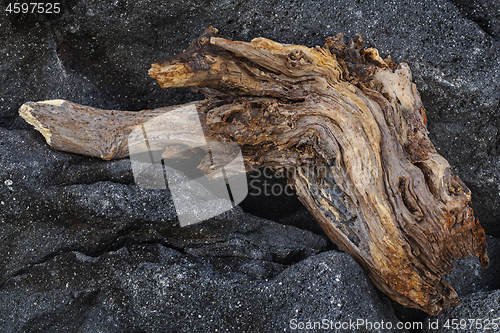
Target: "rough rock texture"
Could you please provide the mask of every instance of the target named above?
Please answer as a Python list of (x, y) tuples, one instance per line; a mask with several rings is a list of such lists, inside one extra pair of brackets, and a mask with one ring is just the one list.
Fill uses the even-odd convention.
[(463, 0), (451, 0), (451, 2), (455, 4), (460, 12), (468, 19), (474, 21), (483, 31), (497, 40), (500, 38), (500, 4), (494, 0), (475, 0), (471, 1)]
[[(188, 251), (201, 255), (214, 250), (217, 242), (230, 238), (235, 247), (258, 259), (275, 260), (285, 263), (300, 260), (326, 247), (326, 237), (250, 216), (237, 209), (234, 213), (211, 220), (202, 233), (203, 227), (179, 228), (171, 196), (168, 190), (148, 190), (137, 187), (133, 182), (129, 160), (124, 159), (108, 163), (71, 154), (56, 152), (31, 134), (24, 131), (0, 129), (0, 163), (3, 167), (0, 171), (0, 190), (1, 262), (0, 283), (31, 265), (62, 252), (76, 250), (92, 255), (118, 248), (127, 243), (162, 242), (176, 248), (184, 248), (189, 245), (204, 244)], [(237, 251), (230, 246), (219, 248), (221, 257), (227, 251)], [(206, 190), (201, 185), (191, 190), (203, 195)], [(217, 204), (217, 200), (206, 200), (207, 209)], [(252, 251), (252, 244), (268, 250)], [(300, 242), (295, 242), (282, 239), (288, 235)], [(244, 238), (238, 246), (239, 236)], [(254, 233), (261, 235), (256, 240)]]
[[(256, 278), (247, 273), (263, 266), (259, 260), (251, 259), (243, 264), (242, 259), (235, 257), (233, 262), (209, 255), (201, 257), (182, 253), (158, 244), (149, 244), (124, 248), (95, 257), (87, 256), (79, 252), (67, 252), (44, 262), (9, 280), (1, 289), (0, 320), (3, 332), (26, 332), (35, 327), (41, 332), (283, 332), (308, 321), (355, 322), (357, 318), (363, 318), (367, 321), (398, 323), (387, 304), (382, 302), (362, 270), (348, 255), (337, 252), (327, 252), (311, 257), (289, 268), (271, 279)], [(383, 332), (383, 329), (367, 329), (363, 326), (358, 326), (362, 332)], [(240, 271), (227, 267), (239, 261)]]
[(454, 271), (451, 273), (444, 276), (444, 277), (454, 288), (460, 297), (481, 291), (489, 291), (497, 289), (500, 289), (500, 239), (489, 236), (487, 236), (486, 240), (488, 248), (490, 263), (490, 265), (485, 271), (477, 261), (476, 257), (472, 256), (455, 260)]
[[(498, 2), (491, 0), (462, 1), (458, 0), (348, 1), (242, 1), (86, 1), (64, 1), (62, 14), (52, 15), (0, 15), (0, 127), (4, 127), (0, 134), (0, 249), (2, 278), (28, 273), (32, 264), (50, 262), (59, 256), (75, 256), (71, 251), (78, 251), (90, 256), (114, 256), (109, 251), (122, 248), (143, 242), (161, 242), (164, 246), (180, 250), (185, 247), (174, 242), (203, 242), (206, 238), (176, 227), (168, 193), (142, 191), (138, 198), (126, 161), (104, 162), (49, 150), (39, 136), (16, 115), (23, 102), (60, 98), (101, 108), (136, 110), (183, 103), (200, 97), (188, 91), (164, 91), (146, 74), (152, 63), (180, 52), (208, 25), (214, 25), (227, 37), (239, 40), (262, 36), (284, 42), (313, 46), (323, 44), (325, 37), (344, 31), (348, 39), (360, 32), (369, 46), (378, 47), (383, 57), (390, 53), (396, 62), (408, 61), (426, 108), (431, 140), (472, 192), (474, 210), (487, 234), (500, 236), (500, 116), (499, 61)], [(116, 301), (95, 309), (95, 318), (119, 317), (121, 312), (107, 309), (119, 308), (120, 293), (108, 289), (107, 299)], [(67, 323), (71, 324), (72, 313), (83, 313), (90, 307), (91, 296), (79, 298), (66, 313)], [(256, 266), (254, 276), (275, 276), (279, 265), (271, 263), (270, 267)], [(488, 298), (474, 307), (488, 311), (499, 305)], [(238, 219), (229, 218), (216, 230), (238, 228)], [(301, 225), (303, 210), (290, 213), (296, 225)], [(477, 287), (468, 290), (492, 289), (490, 283), (473, 282)], [(28, 300), (27, 288), (18, 287), (19, 299)], [(488, 239), (492, 270), (496, 251)], [(44, 323), (60, 322), (55, 311)], [(271, 208), (274, 195), (260, 198)], [(73, 278), (69, 274), (60, 284), (71, 283)], [(257, 211), (261, 204), (256, 203), (246, 210)], [(56, 332), (57, 328), (48, 324), (46, 331)], [(240, 322), (250, 322), (258, 317), (246, 317)], [(104, 332), (120, 331), (110, 325)], [(40, 327), (34, 322), (26, 331)], [(141, 302), (152, 301), (146, 294)], [(109, 268), (108, 273), (120, 270)], [(88, 283), (89, 290), (97, 290)], [(0, 292), (11, 291), (0, 287)], [(354, 291), (361, 288), (350, 285)], [(132, 216), (122, 213), (132, 211)]]
[(128, 185), (133, 181), (129, 161), (123, 160), (107, 164), (70, 154), (62, 154), (46, 147), (41, 138), (28, 131), (0, 129), (0, 224), (1, 228), (0, 263), (0, 283), (32, 263), (40, 262), (46, 257), (68, 250), (78, 250), (86, 252), (101, 251), (108, 248), (115, 248), (128, 241), (152, 241), (159, 238), (153, 226), (160, 228), (169, 228), (176, 224), (176, 215), (168, 191), (147, 191)]
[(438, 332), (442, 333), (451, 332), (500, 332), (500, 290), (496, 290), (488, 293), (477, 293), (473, 294), (469, 297), (464, 298), (461, 305), (455, 308), (448, 309), (442, 314), (434, 318), (429, 318), (424, 324), (423, 332)]

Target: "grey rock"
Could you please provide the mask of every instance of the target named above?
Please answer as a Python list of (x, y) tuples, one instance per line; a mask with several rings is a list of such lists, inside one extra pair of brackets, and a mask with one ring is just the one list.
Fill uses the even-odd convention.
[[(168, 190), (143, 189), (135, 185), (129, 159), (107, 162), (57, 151), (46, 145), (42, 138), (31, 131), (21, 130), (8, 130), (0, 128), (0, 248), (0, 284), (10, 277), (47, 258), (67, 251), (76, 250), (93, 255), (131, 243), (152, 242), (161, 242), (192, 253), (216, 256), (235, 252), (246, 253), (250, 259), (274, 260), (283, 264), (289, 264), (310, 256), (326, 246), (326, 237), (317, 235), (291, 227), (281, 225), (245, 214), (239, 208), (208, 221), (200, 226), (194, 225), (190, 228), (180, 228), (172, 199)], [(197, 200), (201, 208), (212, 209), (218, 201), (208, 196), (204, 201)], [(202, 199), (207, 191), (202, 185), (190, 189)]]
[(480, 28), (497, 40), (500, 38), (500, 7), (498, 2), (494, 0), (475, 0), (471, 1), (461, 0), (451, 0), (465, 17), (477, 23)]
[[(488, 248), (488, 254), (490, 261), (488, 269), (483, 269), (475, 256), (464, 258), (454, 260), (454, 271), (442, 277), (451, 284), (458, 294), (462, 302), (459, 307), (447, 309), (443, 314), (437, 317), (429, 317), (425, 320), (423, 332), (455, 332), (459, 331), (470, 332), (500, 332), (500, 323), (495, 330), (493, 324), (487, 329), (476, 329), (476, 323), (480, 327), (488, 323), (487, 318), (490, 322), (497, 317), (499, 323), (500, 321), (500, 316), (498, 300), (500, 288), (500, 239), (489, 236), (486, 237)], [(459, 326), (454, 328), (453, 323), (458, 323)], [(477, 323), (472, 321), (477, 319)], [(460, 319), (462, 325), (460, 328)]]
[(438, 332), (442, 333), (451, 332), (500, 332), (500, 290), (496, 290), (491, 292), (486, 292), (476, 293), (462, 299), (461, 305), (457, 307), (448, 309), (442, 314), (434, 318), (428, 318), (424, 325), (423, 333), (430, 332)]
[(477, 256), (473, 256), (457, 259), (454, 262), (454, 270), (450, 273), (442, 277), (452, 285), (460, 297), (465, 296), (482, 291), (484, 292), (493, 290), (500, 289), (500, 239), (489, 236), (486, 237), (488, 255), (490, 262), (488, 267), (486, 270), (482, 268)]
[(85, 252), (100, 251), (107, 248), (115, 248), (129, 241), (150, 241), (162, 239), (157, 230), (179, 225), (169, 192), (157, 190), (145, 190), (133, 185), (129, 160), (120, 160), (109, 163), (71, 154), (56, 151), (46, 145), (42, 138), (31, 131), (0, 129), (0, 263), (0, 282), (31, 264), (42, 261), (43, 259), (68, 250), (80, 250)]
[[(34, 266), (24, 273), (13, 277), (6, 282), (0, 291), (0, 320), (3, 332), (30, 332), (35, 326), (38, 332), (216, 332), (291, 332), (304, 325), (320, 322), (324, 329), (307, 330), (311, 332), (324, 331), (325, 326), (357, 324), (356, 329), (363, 332), (384, 332), (376, 325), (401, 325), (388, 305), (381, 300), (365, 274), (349, 255), (333, 251), (312, 256), (268, 279), (254, 279), (241, 272), (223, 270), (206, 256), (193, 256), (156, 244), (130, 246), (96, 257), (87, 256), (79, 252), (68, 252)], [(261, 266), (260, 260), (251, 260), (252, 265)]]

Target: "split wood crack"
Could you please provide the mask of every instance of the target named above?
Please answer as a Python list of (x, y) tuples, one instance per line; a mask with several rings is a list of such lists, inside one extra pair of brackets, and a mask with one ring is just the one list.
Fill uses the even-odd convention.
[[(257, 168), (264, 166), (294, 168), (289, 180), (301, 201), (315, 217), (327, 235), (362, 266), (377, 287), (399, 303), (437, 316), (445, 308), (459, 304), (458, 293), (441, 277), (453, 269), (453, 259), (476, 254), (485, 268), (488, 264), (484, 231), (473, 214), (470, 191), (451, 170), (447, 161), (439, 155), (428, 137), (425, 111), (407, 63), (395, 64), (390, 58), (382, 59), (375, 48), (364, 49), (361, 36), (345, 45), (342, 34), (327, 39), (324, 46), (312, 48), (296, 45), (284, 45), (261, 37), (248, 42), (233, 41), (217, 37), (217, 30), (210, 26), (181, 54), (152, 65), (149, 74), (164, 88), (190, 87), (206, 96), (206, 100), (188, 103), (196, 107), (208, 141), (237, 143), (241, 149), (247, 166)], [(170, 107), (137, 112), (101, 110), (59, 100), (23, 104), (19, 114), (42, 133), (49, 145), (59, 150), (109, 159), (127, 157), (129, 144), (128, 137), (134, 126), (176, 108)], [(160, 133), (185, 126), (185, 134), (177, 138), (180, 144), (190, 141), (189, 129), (182, 117), (156, 124), (158, 137), (152, 149), (164, 150), (166, 144)], [(323, 172), (310, 172), (311, 168), (322, 167)], [(206, 172), (207, 165), (202, 163), (198, 168)]]

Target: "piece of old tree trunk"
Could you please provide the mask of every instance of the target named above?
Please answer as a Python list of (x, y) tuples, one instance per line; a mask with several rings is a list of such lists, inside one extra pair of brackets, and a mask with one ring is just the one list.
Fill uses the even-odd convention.
[[(476, 254), (485, 268), (488, 264), (484, 232), (473, 215), (470, 191), (451, 170), (446, 160), (438, 154), (428, 138), (425, 112), (407, 64), (396, 65), (389, 58), (381, 60), (376, 49), (363, 49), (361, 36), (345, 45), (341, 34), (327, 40), (323, 47), (310, 48), (302, 46), (280, 44), (264, 38), (256, 38), (249, 43), (217, 38), (217, 29), (207, 28), (199, 38), (182, 54), (152, 65), (149, 73), (163, 88), (192, 87), (206, 96), (206, 100), (192, 103), (197, 109), (208, 140), (238, 143), (242, 150), (248, 167), (283, 166), (295, 170), (289, 174), (289, 180), (303, 203), (316, 218), (327, 235), (342, 249), (354, 257), (364, 268), (375, 285), (399, 303), (437, 315), (445, 308), (459, 304), (458, 293), (441, 277), (453, 269), (452, 258)], [(139, 112), (104, 111), (59, 100), (24, 104), (19, 113), (44, 135), (48, 143), (56, 149), (108, 159), (128, 156), (128, 145), (134, 145), (135, 138), (126, 141), (134, 126), (175, 108), (164, 108)], [(179, 116), (157, 124), (156, 140), (149, 140), (154, 149), (165, 149), (166, 140), (163, 134), (173, 128), (185, 128), (185, 133), (167, 141), (184, 143), (192, 140), (187, 122)]]

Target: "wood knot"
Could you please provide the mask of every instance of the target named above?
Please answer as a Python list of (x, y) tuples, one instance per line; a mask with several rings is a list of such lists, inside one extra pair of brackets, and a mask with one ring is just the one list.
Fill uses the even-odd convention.
[(313, 62), (309, 58), (303, 51), (299, 50), (293, 50), (288, 56), (288, 60), (289, 66), (294, 68), (299, 66), (302, 65), (310, 64)]

